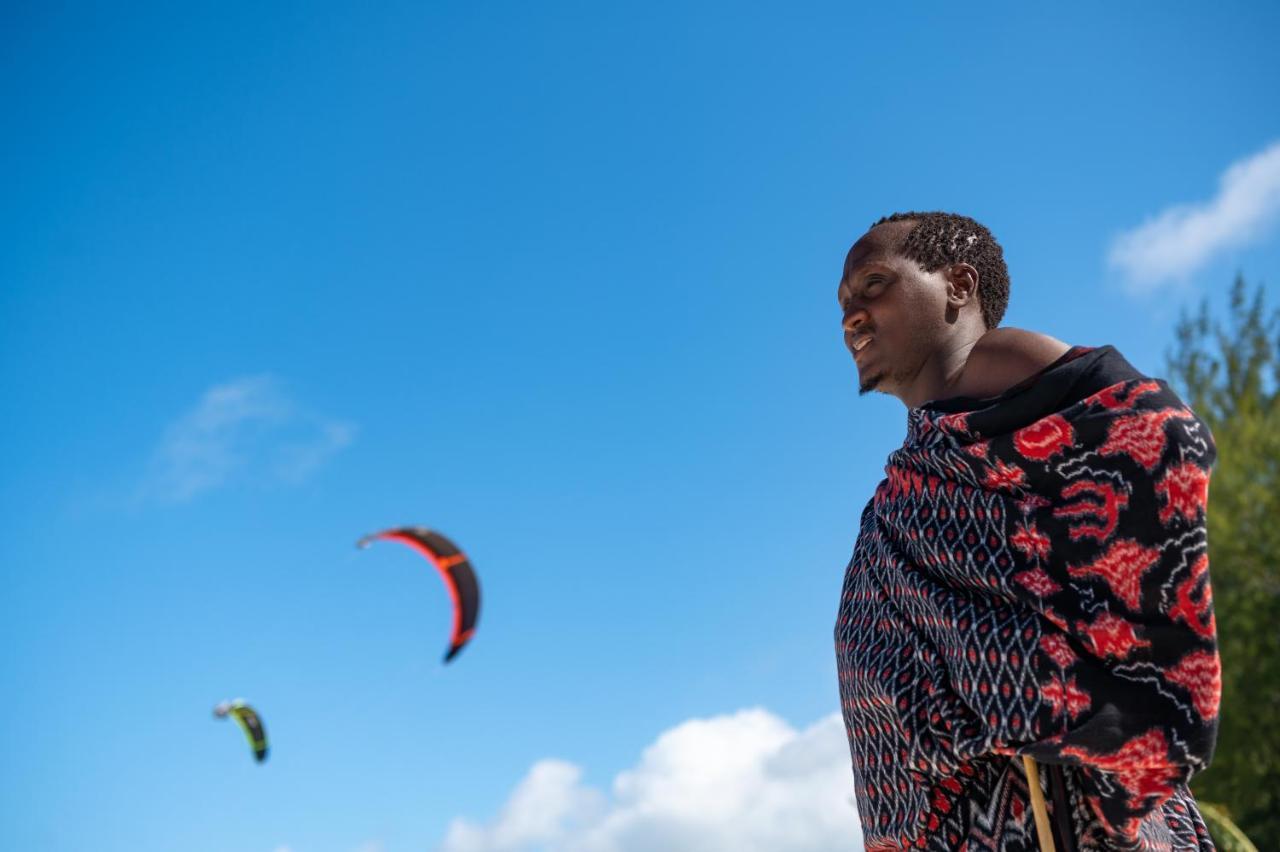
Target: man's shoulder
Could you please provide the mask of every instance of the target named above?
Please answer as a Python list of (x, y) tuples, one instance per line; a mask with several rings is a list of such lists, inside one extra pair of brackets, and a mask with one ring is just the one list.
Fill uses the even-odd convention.
[(1071, 349), (1069, 345), (1046, 334), (1017, 328), (997, 328), (989, 331), (981, 337), (970, 352), (956, 390), (957, 395), (982, 398), (998, 395), (1024, 381), (1053, 364)]
[(971, 359), (975, 357), (996, 360), (1006, 360), (1041, 369), (1059, 358), (1071, 348), (1068, 344), (1042, 333), (1019, 328), (999, 327), (988, 331), (980, 338), (970, 354)]

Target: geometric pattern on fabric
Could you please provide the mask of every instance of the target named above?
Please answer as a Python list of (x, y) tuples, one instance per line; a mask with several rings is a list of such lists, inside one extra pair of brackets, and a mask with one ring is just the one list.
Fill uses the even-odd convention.
[[(1186, 781), (1212, 757), (1220, 684), (1204, 519), (1214, 446), (1207, 428), (1163, 382), (1141, 377), (1111, 347), (1084, 351), (978, 410), (910, 409), (904, 446), (889, 456), (885, 477), (861, 516), (855, 549), (846, 571), (834, 633), (842, 710), (849, 742), (858, 808), (868, 849), (1035, 850), (1037, 846), (1020, 754), (1063, 766), (1076, 849), (1212, 849)], [(1106, 375), (1109, 366), (1134, 377), (1097, 387), (1078, 400), (1063, 391)]]

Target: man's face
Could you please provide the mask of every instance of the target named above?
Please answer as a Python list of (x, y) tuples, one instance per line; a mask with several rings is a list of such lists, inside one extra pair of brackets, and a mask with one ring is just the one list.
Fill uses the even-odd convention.
[(947, 282), (942, 269), (929, 274), (915, 262), (898, 255), (897, 247), (915, 223), (895, 222), (875, 227), (856, 242), (848, 254), (838, 292), (845, 341), (858, 369), (860, 394), (877, 391), (899, 396), (915, 379), (931, 354), (935, 352), (947, 331)]

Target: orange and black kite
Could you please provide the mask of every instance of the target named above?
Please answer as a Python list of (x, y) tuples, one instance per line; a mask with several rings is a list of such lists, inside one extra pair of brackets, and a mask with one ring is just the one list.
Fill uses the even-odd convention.
[(416, 550), (429, 559), (442, 576), (454, 605), (453, 629), (449, 648), (444, 658), (445, 663), (450, 662), (468, 642), (474, 633), (480, 606), (480, 594), (478, 582), (468, 558), (453, 542), (440, 533), (421, 527), (401, 527), (370, 534), (361, 539), (356, 545), (362, 549), (377, 539), (398, 541)]

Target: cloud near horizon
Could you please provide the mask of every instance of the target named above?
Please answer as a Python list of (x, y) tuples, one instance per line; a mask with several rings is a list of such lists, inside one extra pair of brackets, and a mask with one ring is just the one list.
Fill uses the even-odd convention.
[(616, 775), (608, 793), (582, 783), (582, 767), (552, 758), (536, 762), (514, 789), (494, 820), (483, 826), (461, 817), (451, 822), (440, 852), (653, 852), (773, 852), (834, 852), (862, 848), (862, 837), (851, 795), (853, 784), (844, 729), (839, 714), (832, 714), (800, 732), (764, 709), (751, 709), (728, 715), (686, 721), (662, 733), (641, 755), (637, 765)]
[(1113, 242), (1109, 255), (1110, 265), (1122, 273), (1131, 292), (1148, 293), (1164, 283), (1181, 283), (1224, 249), (1246, 245), (1262, 237), (1280, 213), (1280, 140), (1258, 153), (1233, 163), (1220, 177), (1218, 194), (1204, 203), (1172, 205), (1141, 225), (1118, 236)]
[(284, 393), (275, 377), (264, 375), (243, 378), (211, 387), (203, 393), (197, 404), (169, 425), (153, 455), (142, 488), (143, 497), (168, 502), (183, 502), (237, 480), (295, 485), (309, 476), (333, 455), (354, 440), (354, 424), (323, 418), (300, 407)]

